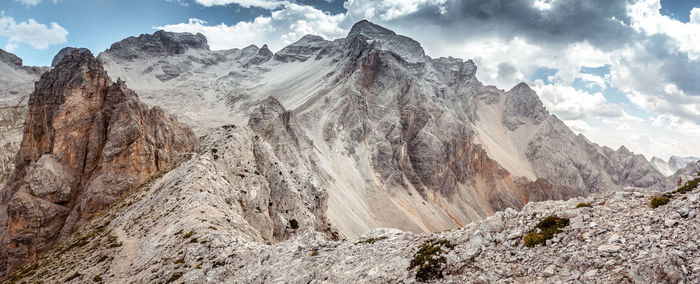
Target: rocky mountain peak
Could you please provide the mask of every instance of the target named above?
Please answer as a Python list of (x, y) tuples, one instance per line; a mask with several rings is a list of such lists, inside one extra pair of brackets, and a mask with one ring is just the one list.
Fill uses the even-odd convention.
[(273, 58), (274, 54), (270, 51), (266, 43), (260, 48), (258, 49), (256, 54), (248, 60), (248, 62), (244, 65), (247, 67), (251, 65), (258, 65), (268, 61), (272, 58)]
[(380, 50), (391, 53), (407, 62), (412, 63), (425, 62), (425, 53), (419, 42), (405, 36), (399, 35), (388, 29), (370, 22), (366, 20), (362, 20), (353, 25), (346, 39), (350, 46), (358, 46), (352, 41), (361, 40), (372, 42), (376, 42), (375, 47)]
[(521, 82), (506, 93), (506, 98), (505, 111), (507, 115), (504, 118), (504, 122), (509, 129), (514, 130), (521, 124), (529, 122), (538, 124), (549, 116), (549, 114), (541, 101), (535, 92), (525, 83)]
[(319, 54), (319, 51), (330, 46), (331, 42), (327, 41), (320, 36), (312, 35), (306, 35), (294, 43), (293, 43), (285, 47), (275, 54), (275, 59), (282, 62), (305, 61), (315, 55)]
[(179, 155), (191, 149), (197, 141), (194, 133), (158, 108), (149, 109), (121, 80), (113, 84), (100, 63), (88, 50), (74, 50), (64, 56), (55, 67), (42, 75), (28, 101), (28, 110), (22, 141), (17, 155), (14, 173), (2, 191), (0, 202), (0, 236), (2, 240), (0, 247), (0, 268), (11, 272), (28, 261), (35, 259), (50, 248), (59, 240), (68, 236), (98, 212), (111, 204), (131, 189), (141, 184)]
[(62, 49), (53, 57), (51, 67), (55, 67), (66, 55), (71, 53), (77, 50), (82, 51), (89, 51), (89, 50), (85, 48), (66, 47)]
[(105, 52), (115, 58), (130, 59), (152, 56), (164, 56), (182, 54), (189, 49), (210, 50), (206, 38), (201, 32), (194, 35), (189, 33), (174, 33), (160, 30), (152, 34), (143, 34), (138, 37), (130, 37), (113, 44)]
[(4, 50), (0, 49), (0, 61), (19, 67), (22, 66), (22, 59), (11, 53), (7, 52)]
[(373, 23), (367, 20), (361, 20), (353, 25), (348, 35), (348, 36), (358, 34), (362, 34), (372, 38), (373, 35), (396, 35), (396, 33), (390, 30), (379, 25)]

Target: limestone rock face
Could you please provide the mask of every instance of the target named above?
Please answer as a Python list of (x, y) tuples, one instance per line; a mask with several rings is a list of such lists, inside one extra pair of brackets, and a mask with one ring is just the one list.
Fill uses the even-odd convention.
[(53, 57), (51, 64), (51, 67), (55, 67), (63, 58), (65, 56), (77, 50), (82, 51), (88, 51), (88, 49), (84, 48), (66, 47), (62, 49)]
[(23, 62), (22, 59), (13, 54), (0, 49), (0, 61), (4, 62), (5, 63), (10, 64), (17, 67), (21, 67)]
[(206, 37), (199, 33), (195, 35), (187, 33), (174, 33), (162, 31), (158, 31), (153, 34), (143, 34), (138, 37), (131, 37), (113, 44), (107, 51), (116, 57), (124, 59), (132, 59), (153, 56), (162, 56), (182, 54), (188, 49), (200, 49), (209, 50)]
[(89, 51), (76, 50), (66, 55), (55, 68), (43, 74), (29, 100), (29, 107), (22, 142), (16, 158), (16, 167), (9, 181), (2, 191), (2, 204), (7, 206), (5, 219), (0, 221), (5, 226), (2, 247), (7, 254), (7, 271), (12, 271), (51, 248), (56, 241), (66, 237), (96, 213), (105, 208), (131, 189), (140, 184), (179, 155), (191, 149), (196, 142), (194, 134), (158, 108), (149, 108), (138, 100), (138, 96), (126, 87), (123, 81), (112, 82), (102, 67)]
[(331, 42), (324, 40), (321, 36), (307, 35), (296, 42), (282, 49), (274, 55), (276, 60), (284, 62), (305, 61), (313, 56), (316, 56), (320, 50), (329, 47)]
[(27, 100), (34, 88), (34, 84), (39, 78), (40, 74), (46, 70), (46, 67), (39, 67), (23, 66), (21, 59), (13, 54), (0, 50), (0, 188), (10, 175), (15, 165), (14, 159), (20, 144), (22, 135), (22, 130), (27, 107)]

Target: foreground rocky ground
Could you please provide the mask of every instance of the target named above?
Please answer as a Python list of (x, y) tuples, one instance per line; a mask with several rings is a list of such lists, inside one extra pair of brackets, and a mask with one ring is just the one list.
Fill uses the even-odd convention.
[[(670, 202), (657, 208), (650, 208), (652, 193), (630, 190), (567, 200), (529, 203), (520, 212), (508, 209), (484, 220), (461, 228), (434, 234), (419, 234), (390, 229), (381, 229), (357, 238), (338, 240), (308, 228), (286, 228), (299, 231), (296, 235), (284, 241), (269, 245), (236, 231), (236, 221), (214, 213), (211, 218), (201, 212), (213, 210), (202, 205), (209, 193), (195, 188), (182, 194), (175, 194), (163, 189), (163, 183), (177, 173), (168, 169), (146, 184), (105, 212), (42, 258), (4, 279), (9, 283), (67, 282), (156, 283), (218, 283), (223, 282), (246, 283), (271, 282), (291, 283), (406, 282), (424, 281), (486, 283), (695, 283), (700, 281), (700, 253), (696, 236), (700, 233), (700, 221), (697, 217), (700, 192), (697, 188), (671, 197)], [(544, 245), (526, 246), (522, 238), (540, 221), (550, 215), (569, 219), (568, 224)], [(175, 206), (168, 212), (160, 212), (161, 208), (146, 209), (141, 205), (150, 204), (164, 194), (177, 201), (187, 198), (189, 205)], [(180, 170), (194, 170), (187, 164), (201, 164), (209, 161), (208, 154), (201, 152), (194, 157), (186, 156), (172, 167), (179, 165)], [(155, 237), (140, 237), (155, 234), (147, 230), (158, 230)], [(133, 212), (142, 212), (139, 218)], [(187, 218), (178, 217), (187, 212)]]

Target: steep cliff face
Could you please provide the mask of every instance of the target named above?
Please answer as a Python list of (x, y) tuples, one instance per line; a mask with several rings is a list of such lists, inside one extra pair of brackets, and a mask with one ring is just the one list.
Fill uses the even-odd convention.
[(66, 237), (96, 213), (105, 208), (131, 189), (140, 184), (179, 155), (191, 149), (196, 142), (194, 134), (158, 108), (150, 109), (120, 80), (113, 84), (101, 65), (89, 51), (75, 51), (66, 55), (55, 68), (43, 74), (28, 102), (29, 106), (21, 145), (16, 157), (16, 167), (2, 194), (1, 209), (7, 213), (0, 222), (3, 228), (2, 248), (7, 255), (7, 271), (11, 271), (51, 248), (55, 242)]
[(22, 135), (22, 129), (27, 108), (26, 104), (29, 96), (33, 90), (34, 84), (39, 78), (40, 74), (48, 68), (44, 67), (37, 67), (23, 66), (21, 59), (13, 54), (0, 49), (0, 187), (2, 187), (14, 168), (14, 159), (20, 143)]

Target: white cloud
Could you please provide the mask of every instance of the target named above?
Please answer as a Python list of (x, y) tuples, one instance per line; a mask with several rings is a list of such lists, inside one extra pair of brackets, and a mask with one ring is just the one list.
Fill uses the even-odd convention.
[(271, 49), (277, 50), (297, 40), (307, 34), (315, 34), (330, 39), (344, 36), (347, 30), (340, 28), (340, 24), (344, 19), (344, 14), (331, 15), (309, 6), (294, 4), (286, 4), (283, 9), (272, 12), (270, 16), (260, 16), (251, 21), (241, 21), (234, 25), (221, 24), (217, 25), (210, 25), (205, 21), (198, 19), (191, 19), (186, 23), (159, 26), (155, 28), (173, 32), (203, 33), (207, 38), (210, 46), (213, 50), (218, 50), (244, 47), (251, 44), (268, 44)]
[(0, 36), (7, 36), (10, 43), (26, 43), (36, 49), (46, 49), (49, 45), (56, 44), (65, 43), (67, 40), (68, 31), (53, 21), (48, 28), (46, 25), (38, 23), (32, 19), (18, 23), (11, 17), (5, 16), (3, 12), (0, 16)]
[(285, 4), (290, 3), (286, 1), (264, 0), (196, 0), (196, 2), (202, 5), (209, 7), (219, 5), (219, 6), (232, 4), (236, 4), (241, 6), (245, 8), (255, 7), (267, 9), (271, 9), (270, 10), (278, 8)]
[(553, 1), (543, 0), (535, 0), (533, 4), (533, 6), (542, 11), (544, 11), (551, 10)]
[(579, 76), (579, 77), (582, 81), (587, 82), (586, 85), (587, 88), (592, 88), (595, 86), (597, 86), (603, 90), (607, 89), (606, 88), (606, 79), (600, 76), (592, 74), (585, 73), (581, 73), (577, 75)]
[(622, 117), (626, 115), (622, 106), (608, 102), (601, 92), (597, 92), (592, 94), (585, 91), (578, 90), (568, 85), (554, 84), (544, 84), (542, 80), (536, 80), (532, 88), (536, 91), (546, 108), (555, 113), (563, 120), (575, 120), (596, 117), (601, 118)]
[[(20, 2), (26, 6), (28, 7), (32, 6), (35, 6), (39, 4), (43, 0), (15, 0), (13, 1)], [(52, 0), (52, 2), (55, 4), (62, 0)]]
[(14, 1), (20, 2), (25, 5), (28, 6), (34, 6), (40, 3), (43, 0), (16, 0)]
[(5, 45), (4, 49), (9, 52), (13, 52), (18, 46), (18, 45), (13, 43), (9, 43)]
[(400, 17), (405, 16), (418, 11), (422, 8), (427, 7), (439, 7), (443, 15), (445, 11), (444, 4), (448, 1), (446, 0), (368, 0), (346, 0), (344, 6), (347, 10), (350, 17), (356, 20), (363, 19), (377, 19), (387, 21)]
[(700, 59), (700, 8), (693, 8), (690, 12), (690, 20), (687, 24), (674, 19), (660, 13), (661, 5), (660, 0), (642, 0), (628, 6), (628, 12), (632, 20), (632, 27), (639, 31), (648, 35), (661, 34), (667, 35), (674, 39), (680, 51), (687, 52), (691, 59), (696, 60)]

